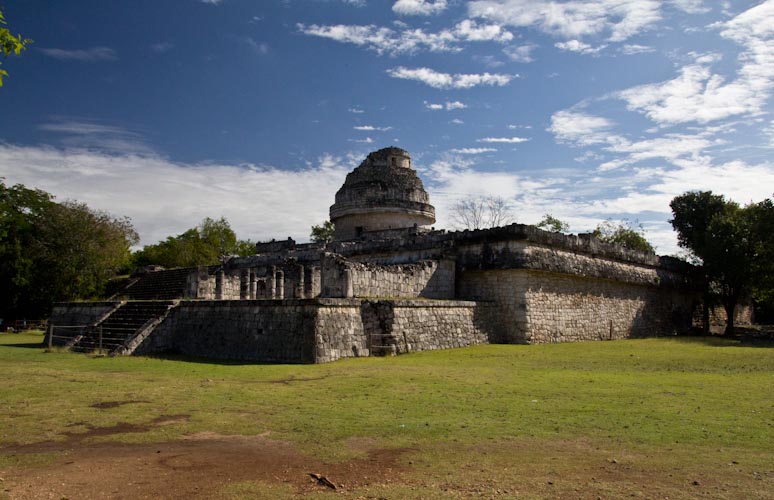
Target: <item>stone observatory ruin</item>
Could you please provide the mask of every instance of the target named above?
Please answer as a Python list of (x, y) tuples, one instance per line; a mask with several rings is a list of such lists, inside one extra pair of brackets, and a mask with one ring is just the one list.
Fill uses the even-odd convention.
[(333, 242), (298, 244), (291, 239), (256, 244), (255, 255), (226, 258), (220, 265), (186, 269), (150, 270), (133, 275), (114, 298), (103, 302), (58, 303), (51, 314), (49, 335), (54, 342), (82, 351), (100, 348), (114, 354), (145, 354), (173, 352), (187, 355), (254, 362), (319, 363), (346, 357), (383, 355), (493, 343), (515, 344), (617, 339), (683, 333), (699, 319), (700, 296), (692, 281), (693, 267), (681, 261), (604, 244), (590, 235), (566, 235), (519, 224), (490, 229), (452, 232), (431, 229), (436, 213), (412, 165), (409, 153), (392, 146), (372, 153), (348, 175), (329, 212), (336, 232)]

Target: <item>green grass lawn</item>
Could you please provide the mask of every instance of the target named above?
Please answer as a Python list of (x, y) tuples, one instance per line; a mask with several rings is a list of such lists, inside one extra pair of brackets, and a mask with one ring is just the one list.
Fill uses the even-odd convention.
[[(403, 482), (372, 489), (375, 497), (400, 498), (471, 497), (478, 487), (519, 498), (573, 498), (572, 480), (586, 484), (577, 498), (590, 491), (608, 499), (643, 494), (642, 498), (774, 498), (774, 348), (749, 348), (721, 339), (656, 339), (525, 346), (481, 346), (392, 357), (349, 359), (323, 365), (244, 365), (185, 359), (99, 358), (63, 352), (44, 352), (41, 333), (0, 335), (0, 409), (0, 446), (66, 439), (69, 434), (133, 423), (139, 430), (91, 437), (85, 441), (162, 442), (201, 432), (229, 435), (269, 434), (275, 439), (291, 442), (304, 452), (329, 461), (345, 461), (364, 453), (351, 442), (366, 439), (371, 447), (405, 449)], [(592, 462), (602, 468), (630, 464), (629, 478), (663, 476), (655, 490), (613, 480), (590, 487)], [(258, 498), (278, 485), (232, 484), (221, 492), (224, 498)], [(0, 456), (0, 468), (46, 464), (46, 456)], [(690, 478), (702, 476), (700, 485), (713, 484), (713, 491), (691, 489)], [(155, 419), (186, 415), (169, 425), (146, 426)]]

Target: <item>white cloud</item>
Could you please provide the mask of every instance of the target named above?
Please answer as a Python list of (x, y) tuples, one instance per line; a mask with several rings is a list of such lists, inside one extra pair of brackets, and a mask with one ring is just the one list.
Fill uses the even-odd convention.
[(642, 53), (646, 53), (655, 52), (655, 49), (653, 47), (635, 44), (626, 44), (620, 48), (620, 52), (626, 55), (633, 55)]
[(495, 24), (481, 25), (472, 20), (463, 20), (455, 26), (453, 32), (457, 40), (464, 41), (491, 41), (503, 43), (513, 40), (513, 34), (505, 30), (500, 26)]
[(468, 107), (466, 104), (459, 101), (448, 101), (444, 104), (436, 103), (428, 103), (426, 100), (424, 103), (426, 108), (432, 110), (444, 110), (444, 109), (448, 111), (461, 109), (465, 109)]
[[(56, 195), (58, 200), (75, 199), (119, 216), (129, 216), (142, 238), (142, 244), (150, 244), (195, 226), (205, 217), (226, 217), (239, 237), (262, 240), (290, 237), (307, 242), (310, 226), (328, 218), (328, 208), (351, 166), (344, 159), (324, 156), (314, 165), (300, 170), (279, 168), (271, 166), (215, 164), (189, 164), (174, 162), (155, 156), (145, 156), (110, 154), (80, 149), (64, 149), (48, 147), (26, 147), (0, 144), (0, 173), (7, 181), (41, 189)], [(255, 217), (261, 213), (271, 215), (266, 217)]]
[(481, 18), (504, 25), (518, 27), (533, 27), (549, 34), (569, 39), (606, 34), (609, 41), (620, 42), (653, 27), (661, 18), (660, 6), (661, 2), (657, 0), (573, 0), (562, 2), (547, 0), (475, 0), (468, 3), (468, 14), (474, 18)]
[(444, 11), (447, 7), (447, 0), (397, 0), (391, 9), (397, 14), (410, 16), (413, 15), (420, 15), (425, 16), (438, 14)]
[(349, 112), (355, 114), (363, 114), (365, 111), (359, 108), (354, 107), (348, 109)]
[(710, 66), (718, 60), (717, 54), (694, 54), (695, 62), (681, 68), (677, 78), (663, 82), (642, 85), (620, 92), (617, 96), (626, 101), (629, 109), (640, 112), (658, 124), (664, 126), (690, 122), (706, 123), (739, 115), (753, 116), (762, 113), (766, 103), (771, 96), (774, 86), (774, 8), (774, 0), (768, 0), (723, 23), (714, 25), (721, 30), (721, 35), (743, 46), (745, 50), (738, 56), (742, 64), (734, 79), (712, 72)]
[(530, 140), (529, 138), (515, 137), (484, 137), (486, 138), (477, 139), (477, 142), (488, 143), (499, 143), (516, 144), (526, 142)]
[(454, 118), (456, 119), (452, 119), (450, 123), (457, 125), (461, 125), (464, 124), (464, 121), (458, 118)]
[(468, 155), (476, 155), (499, 151), (497, 149), (491, 148), (456, 148), (449, 151), (452, 153)]
[(599, 53), (608, 46), (605, 44), (595, 47), (591, 45), (578, 40), (570, 40), (565, 42), (558, 42), (554, 44), (559, 50), (575, 52), (586, 55)]
[(503, 86), (508, 84), (514, 77), (513, 75), (484, 73), (482, 74), (455, 74), (441, 73), (426, 67), (410, 69), (403, 66), (387, 70), (388, 75), (394, 78), (412, 80), (420, 82), (437, 89), (467, 89), (479, 86)]
[(685, 12), (693, 14), (700, 13), (705, 13), (711, 10), (704, 5), (704, 0), (671, 0), (672, 4), (679, 9)]
[(463, 20), (452, 28), (434, 33), (402, 26), (400, 32), (391, 28), (372, 25), (311, 25), (297, 24), (297, 28), (302, 34), (326, 38), (342, 43), (348, 43), (374, 51), (380, 55), (387, 54), (394, 56), (405, 54), (414, 54), (423, 50), (434, 52), (458, 52), (462, 50), (458, 44), (469, 42), (490, 42), (505, 43), (513, 40), (513, 35), (498, 25), (480, 25), (471, 20)]
[(352, 127), (356, 130), (363, 131), (387, 131), (392, 130), (393, 127), (387, 126), (389, 127), (379, 127), (368, 125), (364, 125), (360, 126), (356, 126)]
[(84, 49), (69, 50), (56, 48), (41, 48), (40, 51), (50, 57), (60, 60), (69, 61), (92, 62), (117, 60), (118, 56), (115, 50), (108, 47), (101, 46)]
[(200, 0), (201, 2), (202, 3), (212, 5), (218, 5), (222, 3), (224, 1), (222, 0)]
[(551, 118), (551, 125), (548, 130), (554, 134), (558, 140), (576, 143), (580, 145), (587, 145), (605, 142), (608, 142), (608, 134), (605, 132), (614, 124), (606, 118), (569, 110), (563, 110), (553, 114)]
[(509, 59), (515, 62), (526, 63), (532, 62), (535, 60), (531, 55), (532, 52), (537, 46), (533, 44), (526, 44), (528, 45), (514, 46), (510, 46), (503, 49), (503, 51)]

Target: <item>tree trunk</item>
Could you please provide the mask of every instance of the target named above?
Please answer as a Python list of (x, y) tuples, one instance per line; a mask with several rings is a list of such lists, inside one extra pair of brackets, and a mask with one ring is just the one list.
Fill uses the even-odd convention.
[(706, 336), (710, 334), (710, 314), (711, 300), (709, 292), (705, 292), (703, 300), (704, 304), (703, 303), (702, 320), (703, 324), (702, 326), (703, 334)]
[(727, 323), (725, 331), (725, 336), (733, 336), (734, 332), (734, 321), (736, 302), (735, 298), (730, 298), (724, 305), (726, 311), (727, 317)]

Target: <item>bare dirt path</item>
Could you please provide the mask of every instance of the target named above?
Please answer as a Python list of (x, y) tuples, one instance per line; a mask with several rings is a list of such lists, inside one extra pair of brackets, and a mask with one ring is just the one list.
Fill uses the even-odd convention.
[(290, 444), (258, 436), (248, 437), (240, 436), (230, 437), (200, 434), (182, 440), (152, 444), (132, 444), (114, 443), (82, 444), (80, 438), (58, 443), (47, 443), (3, 449), (4, 454), (63, 452), (62, 457), (46, 467), (21, 467), (8, 469), (2, 485), (5, 493), (10, 499), (178, 499), (213, 498), (226, 483), (253, 481), (289, 485), (299, 494), (328, 488), (311, 477), (310, 473), (320, 474), (331, 480), (340, 492), (374, 482), (385, 482), (397, 472), (396, 460), (403, 452), (394, 450), (377, 450), (360, 459), (334, 464), (327, 464), (298, 452)]

